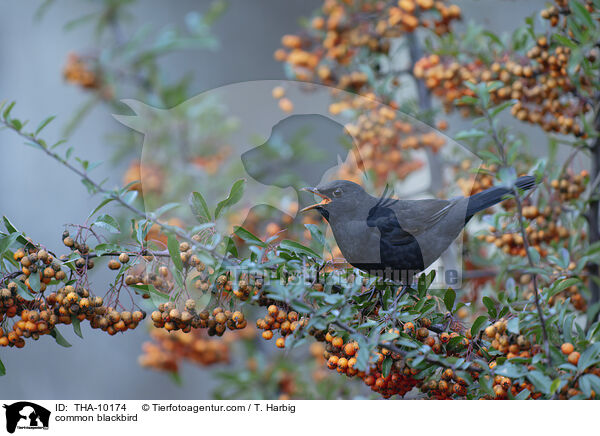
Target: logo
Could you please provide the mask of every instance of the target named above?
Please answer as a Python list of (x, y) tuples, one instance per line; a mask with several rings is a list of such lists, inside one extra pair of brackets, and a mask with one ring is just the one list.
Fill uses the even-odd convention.
[(22, 401), (8, 405), (4, 405), (6, 417), (6, 428), (9, 433), (14, 433), (16, 429), (48, 429), (50, 416), (51, 412), (43, 407), (31, 402)]

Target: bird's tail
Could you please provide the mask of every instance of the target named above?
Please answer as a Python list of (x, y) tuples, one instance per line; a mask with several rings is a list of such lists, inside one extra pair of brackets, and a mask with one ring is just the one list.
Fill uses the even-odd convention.
[[(466, 220), (468, 220), (476, 213), (486, 209), (504, 200), (506, 196), (512, 194), (513, 190), (509, 188), (499, 187), (493, 187), (473, 195), (469, 199), (466, 215)], [(516, 179), (515, 186), (524, 191), (532, 189), (536, 184), (535, 177), (531, 176), (523, 176)]]

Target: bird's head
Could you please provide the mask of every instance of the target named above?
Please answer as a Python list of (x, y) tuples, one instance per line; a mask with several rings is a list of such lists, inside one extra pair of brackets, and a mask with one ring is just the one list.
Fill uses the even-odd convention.
[(353, 182), (345, 180), (337, 180), (314, 187), (304, 188), (302, 190), (312, 193), (322, 198), (321, 202), (303, 208), (300, 212), (304, 212), (313, 209), (317, 210), (328, 220), (331, 215), (346, 214), (356, 210), (359, 204), (364, 203), (365, 199), (368, 195), (361, 186)]

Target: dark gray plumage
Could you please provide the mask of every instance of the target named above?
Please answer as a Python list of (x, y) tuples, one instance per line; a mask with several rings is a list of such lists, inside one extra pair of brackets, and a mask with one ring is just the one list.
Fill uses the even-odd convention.
[[(371, 274), (402, 281), (411, 280), (413, 275), (425, 269), (438, 259), (458, 236), (468, 220), (476, 213), (490, 207), (506, 198), (512, 191), (508, 188), (494, 187), (469, 197), (460, 197), (449, 200), (434, 199), (414, 200), (401, 200), (386, 198), (385, 194), (380, 198), (374, 197), (364, 191), (360, 185), (346, 180), (336, 180), (316, 187), (304, 189), (323, 198), (321, 203), (304, 208), (302, 211), (317, 209), (329, 223), (337, 243), (346, 260), (352, 265)], [(531, 176), (522, 176), (516, 182), (516, 186), (523, 191), (535, 187), (535, 179)]]

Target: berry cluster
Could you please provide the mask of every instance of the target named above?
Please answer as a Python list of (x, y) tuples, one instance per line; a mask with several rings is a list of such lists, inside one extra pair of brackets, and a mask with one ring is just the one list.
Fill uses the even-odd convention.
[(585, 190), (586, 186), (589, 181), (589, 176), (588, 171), (584, 170), (577, 174), (573, 174), (569, 173), (565, 174), (560, 178), (551, 181), (551, 187), (558, 192), (558, 195), (561, 202), (566, 202), (578, 199)]
[(145, 311), (137, 310), (132, 312), (128, 311), (119, 311), (112, 307), (104, 305), (103, 299), (100, 296), (92, 297), (87, 289), (69, 285), (59, 289), (56, 293), (52, 293), (47, 297), (46, 302), (58, 317), (58, 321), (65, 324), (69, 324), (74, 316), (81, 321), (86, 320), (90, 321), (90, 326), (95, 329), (100, 329), (111, 335), (129, 330), (135, 329), (146, 316)]
[[(450, 23), (461, 16), (460, 8), (444, 1), (418, 0), (400, 0), (396, 5), (392, 4), (362, 2), (355, 4), (333, 0), (326, 0), (319, 14), (312, 19), (307, 35), (285, 35), (282, 39), (283, 49), (277, 49), (274, 59), (287, 62), (292, 68), (297, 79), (308, 81), (318, 81), (344, 89), (351, 89), (355, 92), (360, 92), (367, 82), (366, 74), (357, 69), (336, 71), (336, 65), (347, 66), (359, 61), (363, 52), (388, 54), (390, 46), (390, 38), (395, 38), (414, 31), (419, 27), (429, 28), (439, 35), (448, 32)], [(363, 20), (364, 14), (376, 14), (378, 18), (373, 20)]]
[(100, 82), (98, 76), (89, 67), (86, 61), (76, 53), (69, 53), (66, 64), (63, 70), (63, 76), (66, 81), (80, 86), (86, 89), (96, 89), (100, 88)]
[(267, 307), (268, 314), (263, 318), (257, 319), (256, 324), (257, 328), (263, 330), (262, 337), (267, 340), (272, 339), (276, 330), (281, 336), (276, 341), (276, 346), (279, 348), (285, 348), (285, 338), (296, 330), (305, 326), (308, 321), (306, 318), (300, 318), (298, 313), (294, 311), (287, 312), (286, 310), (278, 308), (276, 305), (272, 304)]
[(539, 345), (532, 345), (529, 339), (522, 335), (511, 334), (507, 330), (507, 321), (502, 319), (489, 326), (484, 331), (485, 335), (490, 342), (491, 347), (503, 354), (509, 359), (516, 357), (529, 358), (541, 351)]
[[(33, 247), (27, 250), (21, 248), (14, 252), (13, 259), (20, 263), (24, 281), (29, 291), (34, 293), (39, 292), (44, 292), (48, 284), (54, 279), (59, 281), (66, 279), (66, 273), (61, 268), (61, 263), (45, 250)], [(32, 274), (36, 275), (39, 282), (39, 287), (31, 288), (30, 278)]]
[[(513, 99), (518, 101), (511, 109), (513, 116), (522, 121), (539, 125), (546, 131), (585, 136), (580, 119), (593, 108), (584, 94), (592, 94), (593, 86), (580, 65), (575, 65), (573, 71), (569, 72), (572, 52), (569, 47), (549, 40), (547, 36), (540, 36), (524, 57), (499, 51), (493, 54), (494, 60), (488, 64), (479, 59), (468, 62), (459, 62), (451, 57), (441, 57), (435, 54), (424, 57), (414, 67), (415, 76), (424, 80), (426, 85), (443, 103), (447, 111), (453, 109), (462, 96), (473, 96), (473, 92), (466, 86), (465, 82), (476, 83), (498, 81), (503, 84), (491, 92), (491, 100), (496, 104)], [(567, 18), (572, 12), (568, 1), (556, 0), (556, 5), (542, 11), (542, 17), (549, 20), (552, 26), (559, 25), (562, 31), (567, 34)], [(586, 48), (582, 56), (590, 62), (595, 62), (598, 55), (598, 47)], [(585, 5), (591, 13), (596, 9), (589, 0)], [(462, 114), (468, 115), (471, 110), (465, 109)]]
[[(362, 379), (365, 384), (385, 398), (389, 398), (394, 395), (403, 396), (419, 383), (414, 377), (419, 371), (406, 367), (401, 356), (384, 349), (377, 353), (374, 360), (366, 371), (359, 371), (355, 368), (357, 355), (359, 347), (356, 341), (349, 340), (345, 342), (342, 337), (334, 335), (329, 331), (325, 335), (325, 346), (324, 357), (327, 361), (327, 367), (349, 377), (357, 376)], [(386, 358), (392, 360), (387, 374), (383, 367), (383, 363)]]
[(451, 398), (454, 395), (460, 397), (465, 397), (467, 393), (468, 384), (466, 380), (456, 374), (454, 370), (447, 368), (435, 376), (430, 378), (421, 386), (421, 390), (429, 396), (438, 400), (443, 400)]
[(132, 312), (126, 311), (117, 311), (113, 307), (105, 306), (101, 297), (93, 297), (85, 288), (76, 288), (70, 285), (63, 287), (44, 298), (40, 298), (33, 300), (26, 300), (18, 294), (18, 285), (14, 282), (9, 282), (7, 288), (0, 289), (0, 322), (17, 316), (20, 318), (13, 323), (11, 331), (0, 329), (0, 346), (15, 346), (20, 348), (25, 345), (24, 338), (31, 338), (36, 341), (42, 335), (50, 334), (56, 325), (61, 324), (70, 325), (75, 320), (81, 321), (85, 320), (89, 321), (92, 328), (101, 329), (111, 335), (131, 329), (135, 329), (145, 317), (145, 312), (137, 310)]
[(230, 363), (229, 345), (227, 341), (208, 338), (199, 330), (194, 330), (186, 333), (182, 331), (174, 331), (170, 333), (163, 329), (153, 329), (150, 334), (152, 342), (148, 341), (143, 344), (143, 354), (138, 358), (141, 366), (163, 371), (177, 372), (181, 361), (188, 361), (197, 365), (206, 366), (222, 363)]
[[(384, 59), (388, 57), (392, 39), (411, 34), (419, 27), (427, 28), (440, 35), (448, 32), (452, 22), (460, 18), (461, 12), (459, 7), (444, 1), (422, 0), (401, 0), (396, 3), (368, 2), (353, 3), (334, 0), (326, 0), (321, 10), (312, 20), (306, 32), (301, 35), (285, 35), (282, 39), (283, 47), (275, 52), (275, 59), (287, 63), (295, 79), (320, 83), (350, 92), (350, 94), (333, 92), (334, 101), (329, 108), (330, 114), (337, 115), (345, 111), (360, 114), (347, 128), (357, 142), (358, 153), (345, 162), (340, 171), (339, 178), (360, 182), (361, 171), (372, 170), (376, 173), (376, 185), (381, 186), (392, 176), (403, 179), (424, 164), (409, 154), (410, 150), (425, 148), (437, 151), (445, 144), (445, 138), (435, 133), (415, 131), (413, 127), (398, 116), (400, 101), (396, 92), (403, 72), (394, 71), (389, 67), (377, 65), (370, 74), (364, 71), (364, 64), (370, 58), (376, 57)], [(283, 112), (293, 111), (293, 103), (285, 96), (285, 89), (277, 86), (272, 92)], [(389, 83), (381, 93), (383, 82)], [(372, 15), (374, 19), (365, 19), (365, 15)]]
[[(0, 289), (0, 323), (11, 318), (15, 317), (20, 308), (19, 319), (13, 323), (11, 332), (0, 327), (0, 346), (4, 347), (8, 346), (20, 348), (24, 347), (26, 338), (30, 338), (36, 341), (42, 335), (49, 334), (50, 332), (59, 321), (57, 315), (50, 310), (34, 310), (22, 309), (28, 303), (17, 294), (17, 287), (14, 282), (10, 282), (7, 288)], [(2, 323), (5, 327), (7, 323)]]
[(490, 188), (494, 185), (494, 174), (498, 171), (498, 167), (495, 165), (482, 165), (477, 174), (473, 174), (470, 172), (474, 169), (473, 162), (469, 159), (464, 159), (460, 164), (459, 168), (461, 175), (457, 180), (457, 184), (464, 196), (470, 196)]
[(185, 303), (185, 309), (181, 312), (173, 302), (163, 303), (158, 306), (158, 310), (152, 312), (151, 317), (153, 323), (156, 328), (163, 328), (168, 331), (175, 331), (180, 330), (187, 333), (194, 329), (202, 328), (207, 330), (208, 336), (222, 336), (225, 332), (227, 328), (231, 330), (238, 330), (243, 329), (247, 326), (247, 322), (243, 314), (239, 311), (232, 312), (221, 307), (217, 307), (213, 309), (212, 313), (205, 309), (199, 312), (196, 309), (196, 302), (189, 298)]

